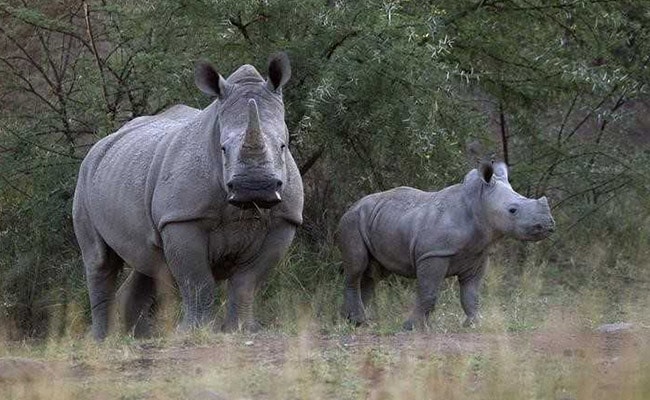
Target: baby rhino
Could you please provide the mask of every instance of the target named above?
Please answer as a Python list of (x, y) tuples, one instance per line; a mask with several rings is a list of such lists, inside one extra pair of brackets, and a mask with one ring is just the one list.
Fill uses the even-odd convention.
[[(437, 192), (425, 192), (406, 186), (366, 196), (351, 207), (340, 220), (338, 240), (343, 259), (345, 275), (344, 315), (355, 324), (365, 323), (364, 303), (368, 302), (374, 291), (374, 276), (387, 272), (417, 279), (417, 301), (403, 327), (408, 330), (425, 326), (429, 314), (434, 308), (441, 284), (446, 277), (457, 276), (460, 286), (460, 301), (467, 318), (463, 325), (469, 326), (476, 322), (479, 286), (485, 271), (489, 246), (505, 236), (527, 241), (538, 241), (550, 235), (555, 226), (546, 198), (530, 199), (517, 194), (509, 184), (507, 166), (503, 163), (484, 162), (465, 176), (463, 183), (454, 185)], [(379, 274), (371, 273), (376, 268)]]

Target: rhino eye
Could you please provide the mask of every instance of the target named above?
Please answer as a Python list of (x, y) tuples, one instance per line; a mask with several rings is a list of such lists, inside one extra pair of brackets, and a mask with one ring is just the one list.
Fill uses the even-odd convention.
[(517, 211), (518, 211), (516, 207), (510, 207), (508, 210), (510, 214), (514, 214), (513, 215), (517, 213)]
[(282, 145), (281, 143), (280, 150), (285, 150), (286, 146), (284, 143)]
[(224, 153), (226, 153), (226, 149), (225, 146), (222, 146), (221, 149), (222, 153), (226, 154)]

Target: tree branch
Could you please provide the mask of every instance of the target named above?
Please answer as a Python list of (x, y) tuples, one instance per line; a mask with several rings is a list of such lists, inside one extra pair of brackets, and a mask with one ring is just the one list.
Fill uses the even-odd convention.
[(508, 141), (508, 136), (506, 123), (505, 116), (503, 108), (503, 104), (501, 101), (499, 104), (499, 109), (500, 129), (502, 145), (503, 155), (503, 159), (506, 165), (510, 166), (509, 158)]
[(84, 159), (70, 154), (58, 151), (29, 140), (23, 137), (10, 129), (6, 129), (7, 133), (8, 132), (20, 140), (28, 144), (41, 149), (48, 152), (80, 161)]
[(92, 52), (94, 56), (98, 70), (100, 75), (102, 92), (106, 108), (109, 114), (111, 119), (113, 118), (115, 113), (115, 109), (111, 106), (108, 100), (107, 86), (103, 67), (103, 63), (98, 52), (90, 20), (90, 13), (88, 5), (85, 0), (83, 2), (85, 23), (86, 23), (87, 34), (89, 38)]
[(310, 156), (304, 164), (299, 167), (299, 171), (301, 176), (304, 176), (313, 166), (320, 158), (324, 152), (324, 147), (320, 147), (317, 151)]
[(330, 59), (337, 48), (338, 48), (345, 43), (344, 42), (353, 37), (357, 36), (359, 33), (359, 31), (352, 31), (345, 34), (338, 40), (328, 47), (324, 55), (325, 58), (329, 60)]
[(7, 179), (4, 175), (0, 174), (0, 178), (10, 187), (16, 191), (20, 193), (29, 198), (33, 197), (32, 196), (12, 183), (9, 179)]
[(557, 141), (558, 146), (561, 144), (563, 132), (569, 117), (573, 110), (578, 98), (579, 98), (579, 94), (576, 94), (571, 103), (564, 117), (558, 132)]

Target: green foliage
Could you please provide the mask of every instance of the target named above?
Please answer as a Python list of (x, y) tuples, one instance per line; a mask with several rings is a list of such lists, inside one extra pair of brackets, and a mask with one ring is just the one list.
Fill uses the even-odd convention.
[[(298, 248), (271, 279), (262, 308), (271, 327), (284, 324), (282, 302), (297, 300), (333, 324), (339, 323), (332, 309), (340, 282), (336, 254), (330, 249), (337, 222), (345, 208), (365, 194), (404, 184), (432, 190), (461, 180), (468, 167), (464, 144), (476, 138), (497, 151), (511, 164), (513, 186), (524, 195), (549, 195), (561, 229), (535, 262), (545, 265), (542, 281), (575, 289), (584, 284), (624, 293), (624, 286), (645, 276), (641, 265), (648, 242), (648, 143), (643, 136), (647, 111), (650, 13), (642, 2), (445, 1), (385, 0), (350, 1), (161, 0), (141, 2), (0, 2), (0, 316), (17, 336), (67, 332), (72, 322), (61, 318), (70, 303), (86, 308), (82, 268), (71, 225), (70, 210), (77, 166), (90, 145), (135, 116), (156, 113), (178, 102), (201, 108), (209, 102), (192, 86), (193, 61), (208, 58), (225, 77), (244, 62), (263, 68), (270, 53), (284, 48), (290, 55), (294, 76), (284, 91), (292, 150), (302, 169), (306, 190), (305, 225), (298, 238)], [(390, 280), (382, 302), (405, 301), (411, 287), (401, 280)], [(607, 250), (596, 271), (581, 253), (602, 244)], [(509, 243), (509, 257), (522, 262), (528, 249)]]

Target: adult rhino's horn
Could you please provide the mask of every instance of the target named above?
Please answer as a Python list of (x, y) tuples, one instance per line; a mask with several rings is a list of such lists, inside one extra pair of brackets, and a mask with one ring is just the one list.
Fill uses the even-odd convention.
[(257, 104), (254, 99), (249, 99), (248, 104), (248, 124), (245, 138), (243, 146), (250, 149), (259, 149), (264, 146)]

